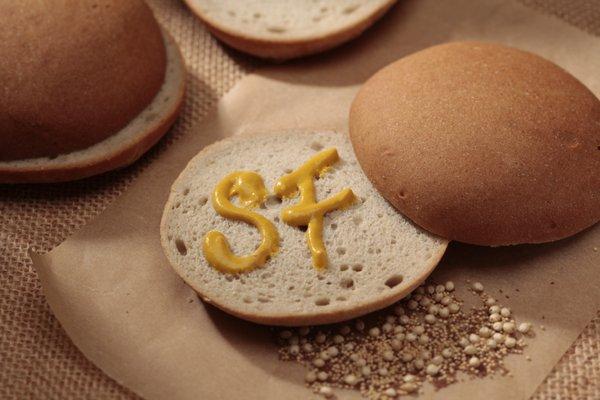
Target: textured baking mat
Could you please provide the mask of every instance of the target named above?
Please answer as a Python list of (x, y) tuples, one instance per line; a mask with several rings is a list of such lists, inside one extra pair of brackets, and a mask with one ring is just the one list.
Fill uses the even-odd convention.
[[(169, 136), (154, 150), (135, 165), (125, 170), (70, 184), (40, 186), (0, 187), (0, 366), (0, 399), (91, 398), (132, 399), (137, 397), (110, 379), (89, 362), (72, 344), (52, 315), (45, 301), (37, 278), (27, 257), (28, 246), (40, 251), (48, 251), (63, 241), (66, 237), (106, 208), (169, 143), (207, 114), (221, 96), (259, 62), (224, 49), (209, 36), (179, 0), (152, 0), (151, 3), (159, 20), (174, 35), (182, 50), (189, 70), (187, 102), (181, 117)], [(587, 327), (538, 390), (534, 399), (589, 399), (600, 398), (600, 315)], [(551, 14), (595, 35), (600, 35), (600, 1), (522, 0), (523, 3), (547, 14)]]

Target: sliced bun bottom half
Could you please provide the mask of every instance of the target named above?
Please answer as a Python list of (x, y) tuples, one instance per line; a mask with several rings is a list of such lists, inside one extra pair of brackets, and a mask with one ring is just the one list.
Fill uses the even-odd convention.
[(395, 4), (396, 0), (372, 0), (365, 3), (351, 0), (318, 1), (308, 4), (302, 1), (288, 0), (275, 3), (255, 1), (242, 2), (235, 0), (185, 0), (189, 7), (206, 25), (209, 30), (219, 39), (228, 45), (240, 51), (264, 58), (282, 61), (318, 53), (331, 49), (360, 35), (380, 18)]
[[(359, 316), (385, 307), (401, 299), (425, 280), (439, 262), (447, 246), (447, 241), (421, 230), (400, 214), (381, 197), (363, 173), (354, 156), (349, 140), (346, 135), (332, 132), (316, 133), (291, 133), (227, 139), (205, 148), (191, 161), (173, 185), (161, 222), (161, 240), (164, 251), (173, 268), (204, 300), (235, 316), (258, 323), (293, 326), (333, 323)], [(323, 237), (329, 260), (328, 268), (319, 271), (313, 267), (304, 230), (284, 224), (280, 219), (282, 209), (299, 201), (297, 197), (276, 201), (270, 195), (264, 206), (255, 210), (274, 224), (280, 236), (280, 249), (260, 268), (237, 274), (222, 273), (208, 264), (201, 249), (206, 232), (217, 230), (225, 235), (234, 253), (239, 256), (252, 253), (261, 241), (258, 230), (252, 225), (222, 217), (214, 210), (211, 199), (215, 186), (222, 178), (235, 171), (254, 171), (261, 175), (268, 191), (272, 195), (275, 182), (284, 175), (298, 168), (321, 150), (335, 147), (341, 158), (319, 179), (314, 180), (318, 202), (349, 187), (355, 194), (358, 200), (350, 207), (325, 213)]]
[(0, 183), (46, 183), (61, 182), (85, 178), (129, 165), (138, 159), (164, 135), (175, 120), (183, 103), (185, 91), (185, 66), (177, 45), (171, 36), (163, 30), (163, 35), (166, 48), (167, 62), (164, 83), (150, 104), (127, 125), (123, 129), (106, 139), (87, 148), (51, 158), (47, 157), (0, 162)]

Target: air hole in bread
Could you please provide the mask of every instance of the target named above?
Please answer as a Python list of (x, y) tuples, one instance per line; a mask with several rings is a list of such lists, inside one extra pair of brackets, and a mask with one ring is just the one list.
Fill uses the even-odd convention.
[(390, 277), (385, 281), (385, 285), (390, 288), (392, 288), (396, 286), (402, 282), (403, 280), (403, 276), (399, 274), (395, 274)]
[(278, 216), (275, 216), (274, 219), (275, 222), (279, 222), (280, 220)]
[(342, 278), (342, 279), (340, 282), (340, 286), (345, 289), (350, 289), (354, 287), (354, 283), (353, 279), (349, 278)]
[(183, 256), (187, 255), (187, 249), (186, 245), (183, 240), (178, 238), (178, 239), (175, 240), (175, 245), (179, 254)]
[(249, 304), (253, 302), (252, 298), (251, 298), (248, 296), (247, 296), (243, 298), (244, 303), (245, 303)]
[(325, 279), (325, 276), (321, 275), (317, 275), (317, 279), (321, 281)]
[(342, 247), (338, 247), (336, 250), (336, 251), (339, 255), (343, 255), (346, 254), (346, 248)]
[(352, 222), (353, 221), (355, 225), (359, 225), (361, 224), (363, 220), (361, 216), (355, 216), (352, 218)]
[(302, 232), (306, 232), (308, 227), (305, 225), (304, 226), (300, 226), (298, 227)]
[(394, 239), (392, 239), (390, 243), (393, 245), (397, 243), (398, 242)]
[(282, 33), (286, 31), (286, 28), (282, 26), (270, 26), (266, 28), (269, 32), (276, 33)]
[(346, 301), (347, 299), (347, 298), (343, 296), (340, 296), (336, 297), (336, 300), (339, 301)]
[(370, 248), (367, 250), (368, 254), (373, 254), (374, 253), (374, 249), (372, 248)]
[(362, 264), (356, 264), (352, 266), (353, 271), (358, 272), (362, 271), (364, 267)]
[(203, 206), (208, 202), (208, 198), (204, 196), (201, 196), (198, 201), (198, 203), (201, 205), (199, 206)]
[(258, 300), (259, 302), (264, 303), (269, 303), (270, 301), (271, 300), (265, 297), (259, 297)]
[(178, 201), (176, 204), (175, 202), (174, 209), (178, 209), (181, 205), (180, 201), (179, 203)]
[(326, 306), (330, 304), (330, 299), (327, 297), (320, 297), (315, 300), (315, 305), (320, 306)]
[[(282, 202), (282, 200), (278, 197), (273, 195), (269, 195), (264, 203), (264, 204), (266, 208), (271, 208), (279, 206)], [(262, 209), (262, 204), (261, 207)]]
[(257, 19), (261, 18), (262, 15), (258, 12), (255, 12), (253, 15), (254, 18)]
[(556, 229), (557, 227), (557, 226), (556, 222), (552, 221), (550, 221), (550, 229)]
[(236, 15), (235, 11), (231, 10), (227, 10), (229, 11), (227, 12), (229, 16), (233, 17), (237, 16)]
[(332, 230), (336, 230), (338, 226), (338, 225), (334, 223), (333, 222), (330, 226)]
[(322, 150), (324, 146), (321, 143), (317, 142), (313, 142), (312, 144), (311, 142), (310, 148), (313, 150), (318, 151)]
[(288, 290), (291, 291), (295, 289), (295, 286), (292, 285), (288, 287)]
[(325, 7), (321, 7), (320, 12), (322, 13), (326, 13), (328, 11), (328, 7), (324, 6)]
[(344, 8), (342, 12), (344, 13), (342, 14), (350, 14), (357, 10), (359, 7), (358, 3), (353, 5), (350, 5)]
[(377, 214), (378, 219), (379, 218), (383, 218), (383, 214)]
[(185, 188), (183, 191), (183, 195), (186, 196), (189, 194), (190, 190), (189, 188)]
[(289, 174), (293, 172), (293, 170), (289, 168), (286, 168), (284, 171), (284, 173)]
[(350, 265), (345, 264), (341, 264), (343, 265), (340, 265), (340, 271), (344, 271), (348, 270), (349, 266)]

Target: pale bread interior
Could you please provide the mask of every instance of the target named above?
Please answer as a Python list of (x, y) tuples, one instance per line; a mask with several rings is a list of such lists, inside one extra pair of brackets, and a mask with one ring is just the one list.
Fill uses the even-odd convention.
[[(204, 150), (190, 162), (175, 183), (164, 212), (161, 233), (164, 250), (175, 271), (206, 300), (235, 315), (257, 322), (286, 325), (301, 325), (333, 322), (351, 318), (387, 306), (405, 295), (426, 278), (438, 262), (446, 248), (447, 242), (420, 229), (394, 210), (375, 190), (358, 165), (347, 136), (342, 134), (327, 132), (285, 134), (227, 141)], [(348, 209), (333, 211), (325, 216), (324, 238), (329, 257), (329, 267), (320, 273), (313, 267), (304, 232), (281, 222), (278, 218), (283, 207), (296, 202), (298, 198), (279, 201), (273, 195), (264, 207), (256, 210), (275, 223), (281, 238), (281, 249), (261, 268), (237, 275), (223, 273), (208, 265), (202, 252), (202, 239), (209, 230), (217, 230), (226, 235), (233, 251), (239, 255), (251, 253), (259, 243), (260, 237), (256, 228), (243, 222), (225, 219), (217, 214), (211, 204), (211, 194), (218, 181), (231, 172), (239, 170), (253, 170), (261, 175), (270, 194), (277, 179), (301, 165), (320, 150), (329, 147), (337, 148), (341, 160), (320, 179), (315, 181), (319, 201), (349, 186), (361, 200)]]
[(15, 171), (38, 168), (46, 170), (59, 170), (69, 168), (73, 166), (94, 164), (125, 148), (135, 145), (141, 137), (156, 129), (177, 110), (184, 94), (185, 68), (178, 47), (169, 34), (163, 31), (163, 36), (166, 48), (167, 64), (164, 83), (151, 103), (126, 126), (117, 133), (94, 145), (84, 149), (60, 155), (52, 158), (44, 157), (0, 162), (0, 171)]
[(255, 0), (187, 0), (191, 7), (211, 24), (228, 33), (243, 37), (269, 41), (299, 41), (325, 37), (351, 28), (376, 13), (391, 2), (388, 0)]

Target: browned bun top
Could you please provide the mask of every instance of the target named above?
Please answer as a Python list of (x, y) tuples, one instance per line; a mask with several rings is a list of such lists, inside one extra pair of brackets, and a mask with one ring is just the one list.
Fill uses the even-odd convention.
[(2, 85), (0, 100), (0, 160), (14, 160), (57, 155), (88, 147), (103, 140), (121, 129), (147, 106), (159, 90), (164, 80), (166, 63), (165, 49), (161, 31), (149, 7), (142, 0), (66, 0), (54, 1), (21, 0), (0, 2), (0, 81)]
[(377, 189), (400, 211), (425, 229), (449, 239), (484, 245), (499, 245), (553, 241), (574, 234), (596, 223), (600, 218), (600, 101), (578, 80), (554, 64), (534, 54), (495, 44), (472, 42), (445, 44), (429, 48), (401, 59), (379, 71), (364, 85), (353, 102), (350, 114), (350, 136), (360, 164)]

